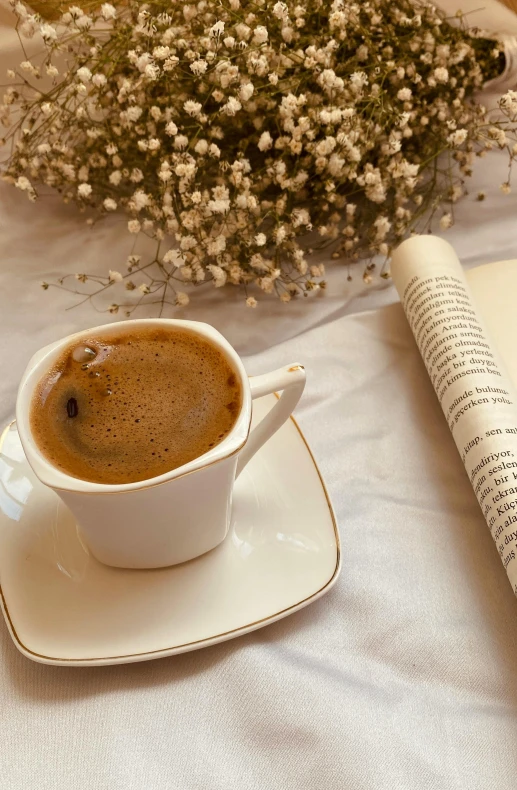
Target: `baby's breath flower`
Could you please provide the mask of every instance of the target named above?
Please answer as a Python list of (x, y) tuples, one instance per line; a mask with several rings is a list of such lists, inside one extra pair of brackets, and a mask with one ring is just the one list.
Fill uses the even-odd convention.
[[(32, 61), (24, 61), (20, 63), (20, 68), (21, 70), (29, 73), (30, 74), (37, 75), (38, 71), (31, 62)], [(15, 72), (12, 72), (13, 76), (15, 76)]]
[(81, 30), (88, 30), (92, 24), (92, 20), (90, 16), (83, 14), (76, 20), (76, 26)]
[(289, 14), (288, 13), (288, 6), (283, 2), (276, 2), (272, 10), (274, 15), (279, 19), (287, 19)]
[(225, 25), (223, 21), (217, 21), (210, 29), (210, 35), (213, 37), (217, 37), (223, 34), (224, 32)]
[(459, 129), (448, 135), (447, 140), (448, 143), (453, 146), (458, 146), (462, 144), (467, 139), (468, 133), (466, 129)]
[(126, 119), (132, 122), (135, 122), (139, 120), (141, 116), (143, 111), (141, 107), (137, 106), (132, 106), (127, 109), (125, 113)]
[(164, 61), (163, 65), (163, 69), (165, 73), (169, 73), (169, 72), (173, 71), (179, 62), (179, 58), (175, 56), (170, 56)]
[(97, 73), (93, 75), (92, 79), (92, 83), (97, 87), (102, 87), (107, 84), (107, 79), (105, 75), (101, 73)]
[(450, 195), (451, 202), (455, 203), (459, 200), (464, 193), (464, 191), (461, 185), (454, 185), (451, 190)]
[(150, 63), (145, 66), (143, 71), (144, 75), (151, 81), (157, 80), (160, 74), (160, 69), (158, 65)]
[(226, 282), (227, 277), (226, 272), (219, 266), (214, 264), (210, 264), (206, 267), (212, 275), (215, 288), (216, 287), (222, 287)]
[(128, 268), (132, 269), (137, 266), (140, 262), (141, 261), (141, 257), (142, 256), (133, 254), (128, 256), (126, 263)]
[(175, 138), (174, 143), (174, 147), (178, 150), (184, 150), (188, 145), (188, 139), (189, 138), (184, 135), (177, 135)]
[(117, 282), (121, 282), (123, 279), (123, 277), (121, 273), (117, 271), (111, 270), (109, 270), (109, 281), (113, 283)]
[(491, 139), (495, 140), (500, 147), (504, 147), (507, 143), (507, 138), (505, 130), (494, 126), (489, 129), (489, 135)]
[(238, 37), (242, 41), (246, 40), (249, 36), (251, 32), (251, 28), (246, 24), (241, 22), (235, 26), (235, 31)]
[(78, 196), (81, 198), (88, 198), (92, 193), (92, 186), (88, 183), (82, 183), (78, 186), (77, 190)]
[(142, 170), (139, 168), (132, 168), (131, 172), (129, 177), (131, 182), (135, 183), (139, 183), (143, 180), (144, 176)]
[[(363, 72), (354, 72), (350, 77), (350, 82), (354, 89), (360, 90), (367, 85), (368, 81), (367, 75)], [(331, 82), (332, 86), (336, 87), (338, 78), (334, 76)]]
[(150, 205), (151, 201), (150, 196), (140, 189), (135, 191), (131, 199), (131, 203), (135, 211), (139, 212), (144, 208)]
[(517, 91), (513, 90), (510, 90), (500, 98), (499, 103), (501, 108), (510, 112), (511, 113), (517, 112)]
[(23, 19), (27, 17), (28, 13), (28, 11), (25, 5), (21, 2), (15, 2), (17, 3), (12, 3), (10, 4), (14, 6), (14, 11), (19, 17)]
[(234, 116), (242, 107), (240, 101), (234, 97), (230, 97), (227, 103), (222, 107), (221, 112), (223, 112), (230, 116)]
[(88, 67), (84, 66), (77, 70), (76, 75), (79, 80), (84, 83), (88, 83), (92, 77), (92, 73)]
[(258, 25), (254, 30), (253, 35), (253, 40), (255, 44), (259, 44), (265, 43), (268, 39), (268, 32), (266, 27), (262, 25)]
[(101, 13), (104, 20), (108, 21), (116, 18), (116, 9), (112, 4), (108, 3), (103, 3), (101, 7)]
[(246, 305), (251, 308), (256, 308), (257, 306), (257, 300), (253, 297), (251, 296), (246, 299)]
[(449, 75), (448, 70), (444, 67), (439, 67), (434, 70), (433, 74), (436, 81), (442, 83), (446, 83), (449, 79)]
[(411, 99), (412, 95), (412, 91), (409, 87), (406, 87), (399, 89), (397, 93), (397, 98), (402, 101), (408, 101)]
[(272, 137), (268, 131), (262, 133), (258, 142), (258, 146), (259, 150), (264, 151), (270, 149), (273, 143)]
[(451, 227), (453, 223), (453, 219), (451, 214), (450, 213), (446, 213), (441, 217), (440, 222), (440, 227), (443, 229), (447, 229)]
[(203, 156), (208, 152), (208, 142), (204, 139), (199, 139), (194, 148), (195, 152)]
[(190, 300), (188, 295), (184, 292), (177, 292), (176, 295), (176, 302), (178, 306), (185, 306), (189, 304)]
[(108, 198), (104, 199), (103, 204), (104, 208), (108, 211), (114, 211), (117, 209), (117, 205), (116, 201), (112, 198)]
[(206, 72), (208, 65), (206, 61), (202, 59), (198, 59), (190, 64), (190, 68), (193, 73), (198, 76), (202, 75)]
[(51, 25), (47, 23), (40, 25), (40, 33), (43, 39), (46, 43), (50, 43), (56, 41), (57, 37), (57, 32), (55, 28)]
[(153, 49), (153, 58), (156, 60), (166, 60), (170, 54), (170, 46), (158, 46)]
[(30, 181), (25, 176), (21, 176), (16, 179), (15, 185), (21, 190), (24, 191), (28, 191), (32, 189), (32, 185)]
[(172, 263), (176, 261), (178, 257), (178, 254), (176, 250), (172, 249), (169, 249), (164, 255), (162, 261), (165, 263)]
[(248, 101), (252, 96), (254, 92), (254, 88), (253, 83), (249, 82), (240, 86), (239, 92), (239, 96), (242, 101)]
[(198, 102), (192, 101), (193, 100), (188, 100), (184, 103), (183, 107), (186, 113), (194, 117), (198, 115), (202, 109), (202, 105)]

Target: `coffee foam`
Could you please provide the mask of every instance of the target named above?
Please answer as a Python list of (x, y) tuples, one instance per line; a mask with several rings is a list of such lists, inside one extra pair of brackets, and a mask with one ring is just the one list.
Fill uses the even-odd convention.
[(204, 454), (223, 440), (233, 428), (241, 406), (242, 396), (239, 380), (225, 355), (207, 340), (187, 330), (149, 328), (102, 335), (87, 335), (65, 349), (57, 361), (37, 386), (31, 405), (30, 421), (33, 437), (44, 456), (55, 466), (70, 475), (93, 482), (119, 484), (149, 479), (176, 468)]

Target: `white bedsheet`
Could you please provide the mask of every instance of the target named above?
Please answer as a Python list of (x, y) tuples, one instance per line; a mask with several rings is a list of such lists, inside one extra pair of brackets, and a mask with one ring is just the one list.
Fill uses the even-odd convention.
[[(265, 299), (256, 310), (245, 309), (240, 298), (208, 289), (181, 315), (214, 323), (244, 356), (249, 373), (259, 373), (296, 358), (308, 367), (308, 387), (297, 416), (326, 480), (342, 532), (343, 573), (336, 587), (324, 599), (284, 621), (223, 645), (167, 659), (122, 667), (80, 669), (47, 667), (30, 662), (16, 651), (2, 622), (0, 626), (0, 783), (3, 790), (390, 790), (515, 790), (517, 783), (517, 605), (391, 286), (365, 287), (358, 272), (349, 284), (343, 270), (334, 270), (327, 297), (285, 306)], [(67, 312), (71, 297), (56, 291), (43, 292), (38, 285), (67, 271), (106, 269), (127, 256), (130, 241), (117, 219), (91, 233), (55, 199), (34, 207), (12, 188), (0, 185), (0, 328), (1, 334), (0, 421), (12, 419), (17, 382), (32, 352), (53, 339), (105, 320), (87, 305)], [(506, 159), (496, 154), (478, 162), (468, 198), (456, 208), (456, 226), (447, 234), (465, 265), (517, 257), (516, 200), (497, 191), (506, 174)], [(487, 191), (485, 203), (474, 201), (479, 189)]]

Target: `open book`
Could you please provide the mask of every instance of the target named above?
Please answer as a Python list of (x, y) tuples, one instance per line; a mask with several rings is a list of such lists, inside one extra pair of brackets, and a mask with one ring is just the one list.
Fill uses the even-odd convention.
[(402, 243), (392, 257), (392, 275), (412, 331), (471, 483), (515, 593), (517, 594), (517, 260), (489, 264), (464, 272), (452, 247), (444, 240), (431, 236), (416, 236)]

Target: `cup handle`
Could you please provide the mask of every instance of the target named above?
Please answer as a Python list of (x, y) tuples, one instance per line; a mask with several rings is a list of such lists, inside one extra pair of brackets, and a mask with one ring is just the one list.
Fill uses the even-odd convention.
[(282, 391), (280, 398), (269, 412), (252, 431), (238, 459), (236, 477), (240, 474), (245, 466), (263, 445), (286, 421), (290, 417), (302, 394), (305, 386), (306, 376), (304, 366), (294, 363), (266, 374), (249, 378), (252, 400), (277, 391)]

